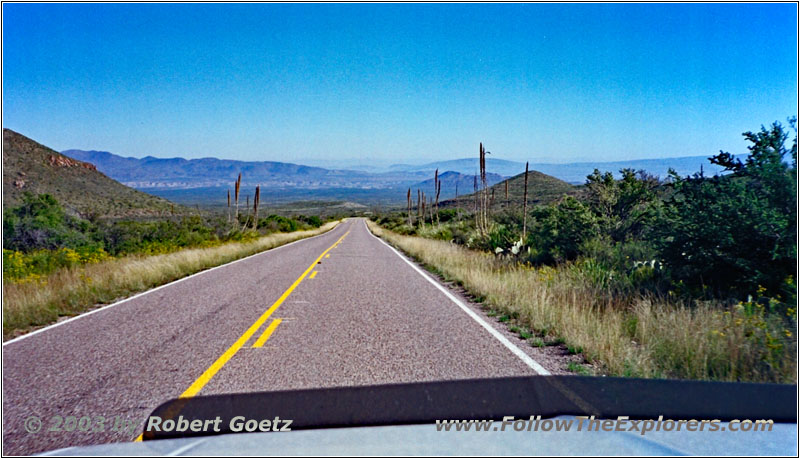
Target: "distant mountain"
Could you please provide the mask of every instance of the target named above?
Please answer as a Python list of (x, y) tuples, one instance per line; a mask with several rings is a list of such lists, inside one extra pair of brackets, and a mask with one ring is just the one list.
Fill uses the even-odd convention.
[(98, 151), (66, 150), (64, 154), (70, 157), (95, 164), (98, 170), (129, 186), (141, 189), (231, 188), (239, 173), (243, 173), (243, 186), (253, 187), (257, 185), (270, 189), (301, 188), (305, 190), (327, 188), (388, 188), (421, 180), (425, 176), (421, 173), (408, 172), (375, 174), (363, 171), (327, 169), (290, 163), (267, 161), (242, 161), (211, 158), (194, 159), (145, 157), (140, 159), (123, 157), (107, 152)]
[[(398, 164), (392, 165), (389, 169), (394, 172), (418, 172), (430, 174), (437, 168), (441, 171), (453, 171), (465, 174), (477, 174), (479, 170), (479, 162), (478, 158), (465, 158), (461, 159), (441, 161), (420, 165)], [(512, 176), (520, 173), (520, 164), (522, 164), (522, 169), (524, 172), (524, 163), (487, 157), (487, 172), (498, 174), (504, 176)]]
[[(9, 129), (3, 129), (3, 209), (20, 204), (23, 193), (28, 192), (35, 194), (48, 193), (54, 196), (69, 213), (84, 216), (95, 215), (101, 217), (134, 217), (162, 215), (171, 211), (172, 203), (166, 200), (125, 186), (97, 171), (93, 164), (73, 159), (57, 152)], [(186, 210), (176, 205), (178, 211)]]
[[(548, 163), (530, 163), (530, 169), (535, 170), (573, 184), (584, 184), (587, 176), (596, 168), (604, 172), (609, 170), (617, 175), (620, 169), (629, 168), (646, 171), (662, 178), (666, 177), (670, 168), (674, 169), (682, 176), (690, 175), (700, 171), (702, 165), (705, 174), (712, 175), (722, 172), (722, 168), (711, 164), (708, 160), (708, 156), (693, 156), (657, 159), (646, 159), (604, 162), (584, 162), (560, 164)], [(437, 162), (420, 165), (413, 165), (399, 164), (391, 166), (391, 170), (396, 172), (409, 171), (431, 173), (436, 169), (457, 171), (466, 174), (474, 174), (478, 167), (478, 158), (466, 158), (462, 159)], [(524, 171), (526, 163), (489, 158), (487, 160), (487, 171), (506, 176), (514, 176)], [(741, 158), (747, 155), (736, 155)]]
[[(455, 171), (447, 171), (439, 174), (439, 180), (442, 182), (440, 200), (451, 199), (455, 197), (457, 190), (459, 195), (465, 195), (473, 192), (476, 175), (463, 174)], [(409, 186), (412, 190), (412, 194), (415, 194), (417, 189), (425, 192), (427, 196), (433, 196), (435, 192), (434, 187), (434, 179), (432, 178)], [(506, 178), (498, 174), (487, 173), (487, 182), (489, 186), (493, 185), (505, 179)]]

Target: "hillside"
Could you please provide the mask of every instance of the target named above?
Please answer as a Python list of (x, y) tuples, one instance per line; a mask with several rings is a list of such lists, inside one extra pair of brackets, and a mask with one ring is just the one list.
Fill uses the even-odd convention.
[[(141, 192), (125, 186), (97, 171), (93, 164), (72, 159), (34, 141), (10, 129), (3, 129), (3, 209), (18, 205), (24, 192), (30, 192), (35, 194), (48, 193), (54, 196), (69, 212), (86, 217), (92, 215), (100, 217), (143, 217), (167, 214), (171, 211), (172, 203), (164, 199)], [(187, 211), (183, 207), (175, 211)]]
[[(530, 171), (528, 179), (528, 205), (546, 204), (557, 200), (567, 194), (573, 194), (577, 192), (578, 188), (554, 177), (535, 171)], [(505, 190), (505, 182), (509, 183), (509, 203), (512, 208), (523, 206), (524, 186), (524, 172), (506, 180), (489, 187), (489, 196), (494, 192), (494, 208), (502, 208), (506, 207)], [(458, 205), (467, 208), (473, 205), (475, 199), (474, 194), (469, 194), (458, 198)], [(448, 200), (441, 204), (446, 207), (456, 206), (455, 200)]]

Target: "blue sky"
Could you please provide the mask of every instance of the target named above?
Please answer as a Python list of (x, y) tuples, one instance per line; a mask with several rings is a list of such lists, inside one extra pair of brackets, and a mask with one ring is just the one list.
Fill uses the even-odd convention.
[(595, 161), (713, 154), (721, 149), (744, 152), (741, 133), (797, 113), (797, 13), (795, 4), (609, 4), (404, 5), (308, 4), (171, 5), (71, 4), (3, 4), (3, 124), (58, 150), (72, 148), (105, 150), (126, 156), (215, 157), (325, 164), (337, 161), (383, 164), (402, 162), (412, 163), (475, 156), (480, 140), (499, 158), (540, 162)]

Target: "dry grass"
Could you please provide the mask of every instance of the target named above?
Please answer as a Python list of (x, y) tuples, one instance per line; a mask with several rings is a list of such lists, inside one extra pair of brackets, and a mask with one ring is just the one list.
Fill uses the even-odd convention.
[(12, 338), (29, 330), (33, 327), (53, 323), (60, 317), (82, 313), (99, 304), (108, 303), (206, 269), (294, 241), (323, 233), (332, 229), (339, 222), (330, 222), (315, 230), (271, 234), (249, 242), (226, 244), (209, 248), (187, 249), (172, 253), (152, 256), (128, 256), (70, 269), (62, 269), (35, 282), (19, 283), (3, 282), (3, 332), (4, 340)]
[(458, 281), (474, 296), (483, 298), (487, 306), (516, 318), (517, 322), (544, 336), (561, 338), (570, 346), (583, 349), (586, 357), (609, 375), (664, 378), (747, 381), (796, 382), (796, 323), (756, 310), (746, 311), (746, 305), (728, 306), (706, 303), (688, 305), (644, 295), (614, 294), (593, 285), (578, 265), (534, 268), (504, 262), (490, 254), (472, 251), (448, 242), (400, 235), (381, 228), (370, 221), (370, 230), (450, 280)]

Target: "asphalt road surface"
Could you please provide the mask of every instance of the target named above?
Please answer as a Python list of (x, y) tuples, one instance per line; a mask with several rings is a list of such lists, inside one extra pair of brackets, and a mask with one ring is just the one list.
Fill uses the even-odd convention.
[(327, 233), (281, 247), (201, 273), (3, 344), (3, 454), (29, 454), (77, 445), (132, 441), (137, 437), (148, 414), (163, 401), (181, 396), (346, 386), (538, 374), (547, 371), (509, 339), (476, 310), (369, 232), (363, 219), (349, 219)]

